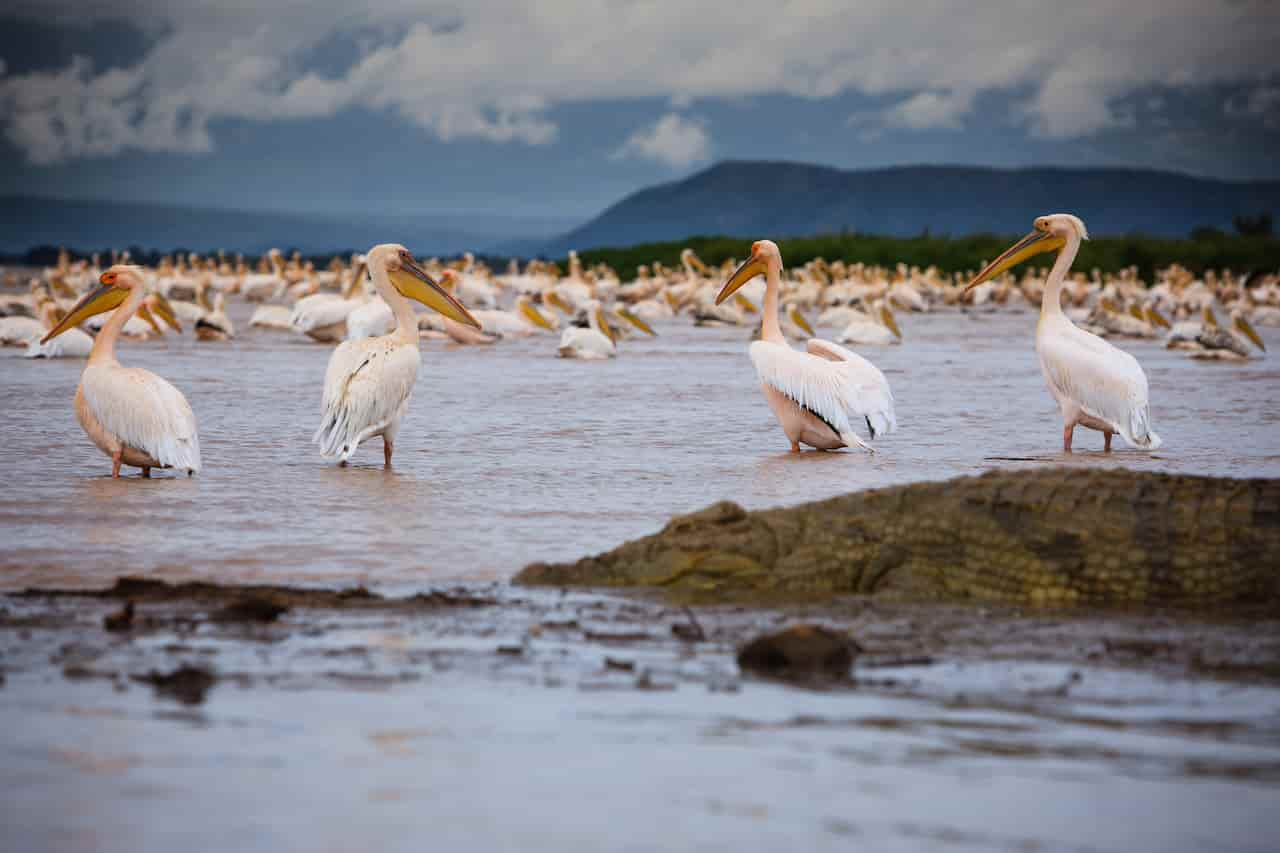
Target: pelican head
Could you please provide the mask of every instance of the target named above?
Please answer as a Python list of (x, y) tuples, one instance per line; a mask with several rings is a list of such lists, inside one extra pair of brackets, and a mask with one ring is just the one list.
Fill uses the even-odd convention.
[(680, 256), (682, 263), (687, 267), (703, 275), (710, 275), (710, 270), (691, 248), (686, 248), (681, 251)]
[(99, 276), (99, 287), (84, 296), (44, 337), (40, 343), (46, 343), (71, 328), (77, 327), (91, 317), (117, 308), (126, 300), (135, 288), (142, 288), (146, 286), (142, 270), (136, 266), (121, 264), (115, 264)]
[(775, 242), (768, 240), (761, 240), (752, 244), (751, 253), (747, 260), (736, 270), (722, 288), (715, 301), (717, 305), (721, 304), (756, 276), (767, 272), (771, 264), (776, 264), (781, 269), (781, 253)]
[(592, 299), (586, 303), (583, 308), (575, 318), (575, 325), (594, 329), (604, 335), (612, 342), (616, 344), (617, 340), (617, 334), (607, 319), (607, 315), (602, 304), (597, 300)]
[(479, 329), (481, 325), (460, 302), (422, 268), (404, 246), (397, 244), (381, 244), (371, 249), (366, 259), (369, 271), (383, 271), (397, 292), (406, 298), (416, 301), (457, 322)]
[(527, 321), (536, 326), (549, 331), (554, 330), (554, 326), (532, 303), (527, 295), (522, 294), (516, 299), (515, 308), (518, 314), (524, 317)]
[[(145, 299), (138, 309), (138, 315), (160, 335), (164, 335), (164, 328), (159, 324), (161, 320), (174, 331), (181, 333), (182, 327), (168, 300), (158, 292), (151, 292)], [(219, 292), (218, 299), (223, 298)]]
[(1260, 350), (1265, 352), (1266, 348), (1264, 343), (1260, 336), (1254, 327), (1242, 313), (1237, 311), (1232, 313), (1233, 326), (1236, 331), (1248, 339)]
[(900, 340), (903, 336), (900, 328), (896, 322), (896, 318), (889, 306), (882, 300), (880, 300), (877, 311), (881, 324), (888, 328), (893, 335)]
[(797, 306), (793, 303), (788, 303), (785, 310), (788, 318), (791, 322), (810, 336), (814, 336), (815, 333), (810, 323)]
[(650, 336), (656, 337), (657, 333), (645, 320), (631, 311), (629, 307), (624, 304), (616, 308), (614, 313), (628, 324)]
[(1087, 240), (1088, 235), (1083, 221), (1071, 214), (1060, 213), (1042, 216), (1035, 219), (1033, 231), (1012, 246), (984, 268), (967, 286), (965, 293), (1035, 255), (1059, 250), (1065, 246), (1070, 239)]

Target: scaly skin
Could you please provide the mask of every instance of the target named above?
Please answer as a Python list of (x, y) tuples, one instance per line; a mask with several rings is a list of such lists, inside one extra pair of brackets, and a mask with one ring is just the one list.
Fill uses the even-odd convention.
[(662, 587), (678, 600), (744, 600), (758, 602), (820, 599), (843, 594), (876, 594), (900, 600), (968, 599), (1026, 604), (1161, 605), (1206, 609), (1235, 604), (1280, 603), (1280, 480), (1244, 480), (1170, 475), (1118, 469), (1103, 471), (1060, 469), (988, 473), (981, 476), (868, 491), (790, 508), (748, 512), (728, 501), (670, 521), (661, 532), (571, 564), (532, 564), (519, 573), (517, 583), (574, 586)]

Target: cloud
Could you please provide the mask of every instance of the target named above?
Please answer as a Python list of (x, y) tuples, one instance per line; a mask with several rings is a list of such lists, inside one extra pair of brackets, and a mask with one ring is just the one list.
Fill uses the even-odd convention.
[(676, 113), (666, 113), (652, 125), (634, 132), (613, 155), (615, 159), (640, 158), (656, 161), (671, 167), (686, 167), (709, 159), (711, 154), (711, 140), (702, 122)]
[[(559, 0), (534, 4), (512, 0), (367, 0), (357, 12), (339, 0), (10, 0), (6, 13), (81, 27), (108, 19), (132, 21), (150, 36), (150, 47), (125, 67), (100, 71), (89, 58), (76, 58), (57, 71), (0, 75), (0, 128), (31, 162), (50, 163), (135, 149), (201, 153), (217, 145), (212, 123), (228, 119), (266, 122), (325, 117), (360, 109), (389, 113), (439, 139), (544, 145), (556, 140), (555, 107), (597, 100), (664, 99), (677, 110), (692, 102), (776, 93), (817, 99), (854, 91), (889, 103), (875, 119), (884, 127), (915, 129), (962, 126), (980, 94), (994, 91), (1027, 93), (1018, 117), (1034, 135), (1056, 139), (1086, 136), (1127, 121), (1112, 105), (1126, 95), (1158, 84), (1186, 88), (1227, 83), (1258, 85), (1274, 79), (1274, 44), (1280, 40), (1280, 24), (1270, 0), (1075, 0), (1067, 4), (1028, 4), (1019, 0), (925, 0), (907, 5), (895, 0), (797, 0), (780, 9), (775, 0), (652, 0), (641, 4)], [(343, 56), (339, 68), (316, 57)], [(697, 138), (686, 126), (679, 137)]]
[(922, 91), (896, 104), (884, 112), (883, 121), (886, 126), (917, 130), (936, 128), (947, 128), (952, 129), (960, 127), (962, 117), (970, 111), (973, 99), (973, 93)]

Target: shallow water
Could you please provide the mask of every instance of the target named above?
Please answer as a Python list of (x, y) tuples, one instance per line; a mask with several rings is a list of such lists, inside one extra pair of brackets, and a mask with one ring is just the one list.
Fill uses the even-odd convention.
[[(1033, 355), (1034, 314), (969, 316), (952, 313), (904, 316), (905, 345), (863, 351), (887, 373), (896, 397), (900, 431), (878, 442), (875, 456), (857, 452), (793, 454), (756, 387), (744, 329), (696, 329), (685, 320), (660, 326), (660, 338), (625, 341), (618, 358), (604, 363), (556, 359), (551, 335), (475, 348), (425, 341), (418, 386), (397, 444), (394, 471), (383, 471), (380, 441), (365, 445), (347, 470), (323, 462), (310, 444), (330, 345), (246, 326), (251, 307), (238, 303), (231, 309), (241, 335), (229, 344), (201, 344), (186, 336), (121, 345), (121, 360), (159, 372), (184, 391), (198, 417), (205, 470), (191, 479), (164, 472), (151, 481), (109, 479), (109, 461), (83, 436), (71, 406), (81, 362), (22, 360), (17, 349), (0, 350), (0, 407), (4, 412), (4, 467), (8, 486), (0, 500), (0, 586), (104, 585), (121, 573), (240, 582), (364, 584), (397, 591), (446, 580), (504, 579), (533, 560), (572, 559), (657, 529), (670, 516), (728, 497), (749, 507), (793, 504), (863, 488), (976, 473), (991, 467), (1066, 463), (1239, 476), (1280, 476), (1280, 370), (1267, 358), (1240, 364), (1198, 362), (1149, 342), (1121, 342), (1140, 359), (1150, 378), (1154, 422), (1166, 445), (1155, 455), (1126, 450), (1103, 457), (1100, 434), (1077, 430), (1075, 456), (1060, 455), (1060, 422)], [(1280, 330), (1266, 329), (1267, 344), (1280, 349)]]
[[(1242, 365), (1195, 362), (1152, 343), (1123, 343), (1147, 368), (1162, 451), (1100, 454), (1101, 436), (1080, 430), (1074, 457), (1059, 454), (1060, 423), (1033, 356), (1034, 316), (904, 316), (907, 344), (865, 353), (886, 371), (896, 394), (901, 431), (879, 442), (880, 453), (792, 453), (755, 385), (744, 330), (662, 325), (660, 339), (625, 341), (620, 358), (603, 364), (556, 360), (551, 336), (475, 349), (426, 342), (418, 388), (389, 473), (376, 440), (345, 470), (321, 461), (310, 445), (329, 346), (247, 328), (248, 306), (232, 307), (243, 334), (227, 346), (182, 339), (121, 345), (123, 361), (162, 373), (186, 394), (199, 418), (205, 469), (197, 477), (109, 480), (109, 462), (83, 436), (70, 406), (81, 364), (26, 361), (0, 350), (6, 489), (0, 499), (0, 587), (106, 585), (123, 572), (239, 583), (365, 584), (399, 592), (460, 580), (495, 597), (494, 606), (375, 614), (292, 611), (280, 625), (239, 629), (139, 605), (150, 626), (134, 636), (101, 630), (112, 601), (0, 598), (0, 848), (102, 850), (827, 850), (1264, 851), (1280, 830), (1274, 806), (1280, 775), (1280, 689), (1108, 658), (1108, 637), (1158, 649), (1166, 636), (1199, 653), (1266, 642), (1275, 624), (1185, 627), (1153, 617), (1145, 628), (1087, 620), (1057, 629), (1052, 615), (1026, 617), (1033, 633), (1006, 637), (1007, 622), (990, 622), (991, 647), (965, 645), (964, 634), (990, 618), (986, 608), (963, 612), (960, 633), (923, 612), (899, 619), (870, 604), (861, 618), (835, 621), (867, 647), (908, 648), (925, 637), (939, 660), (921, 667), (858, 669), (859, 686), (820, 693), (741, 677), (732, 654), (743, 633), (714, 626), (738, 617), (755, 629), (797, 615), (702, 612), (713, 641), (681, 644), (670, 630), (682, 614), (635, 601), (490, 585), (535, 559), (573, 559), (656, 529), (671, 515), (727, 497), (752, 507), (797, 503), (868, 487), (976, 473), (994, 466), (1117, 465), (1221, 475), (1280, 475), (1280, 373), (1267, 358)], [(213, 669), (221, 678), (201, 706), (182, 706), (136, 681), (183, 662)], [(641, 639), (609, 640), (620, 624)]]

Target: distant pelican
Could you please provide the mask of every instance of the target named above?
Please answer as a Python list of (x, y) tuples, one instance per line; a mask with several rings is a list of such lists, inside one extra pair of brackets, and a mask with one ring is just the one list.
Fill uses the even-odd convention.
[[(93, 337), (77, 327), (63, 331), (57, 338), (43, 342), (32, 338), (23, 357), (30, 358), (87, 358), (91, 353), (94, 341)], [(41, 319), (46, 331), (51, 331), (66, 314), (51, 298), (42, 304), (40, 309)]]
[(873, 439), (897, 428), (893, 397), (885, 376), (866, 359), (835, 344), (815, 338), (808, 340), (805, 354), (790, 348), (779, 326), (778, 306), (782, 261), (779, 248), (772, 241), (764, 240), (753, 243), (750, 257), (734, 272), (716, 297), (717, 306), (758, 275), (766, 275), (762, 338), (748, 347), (765, 396), (791, 444), (791, 450), (798, 453), (801, 443), (824, 450), (856, 446), (872, 450), (853, 430), (852, 420), (864, 420)]
[(1211, 309), (1205, 308), (1206, 323), (1195, 337), (1196, 347), (1191, 354), (1192, 358), (1208, 360), (1244, 361), (1252, 357), (1251, 344), (1262, 352), (1266, 351), (1265, 344), (1254, 328), (1240, 311), (1231, 311), (1232, 326), (1228, 328), (1220, 327)]
[(391, 308), (397, 323), (392, 334), (342, 342), (333, 352), (325, 376), (321, 423), (313, 438), (324, 458), (347, 462), (362, 441), (380, 435), (383, 439), (385, 464), (390, 467), (395, 437), (408, 405), (420, 366), (418, 320), (408, 300), (412, 299), (457, 322), (479, 328), (479, 324), (464, 307), (422, 269), (404, 246), (383, 243), (370, 251), (367, 261), (376, 291)]
[(852, 316), (837, 339), (842, 343), (851, 343), (861, 345), (889, 345), (901, 343), (902, 333), (891, 310), (883, 300), (878, 300), (871, 306), (871, 313)]
[(357, 268), (353, 277), (342, 294), (318, 293), (303, 297), (294, 304), (290, 321), (293, 328), (322, 343), (342, 341), (348, 337), (348, 316), (366, 303), (364, 299), (354, 296), (363, 285), (366, 267), (362, 262)]
[[(172, 384), (144, 369), (122, 367), (115, 357), (115, 344), (124, 326), (148, 297), (141, 268), (117, 264), (99, 276), (100, 287), (83, 297), (42, 340), (44, 344), (95, 315), (116, 309), (95, 339), (75, 397), (75, 409), (80, 424), (96, 446), (112, 458), (112, 477), (118, 479), (121, 464), (141, 468), (142, 476), (149, 477), (151, 468), (172, 468), (184, 470), (190, 475), (200, 469), (201, 463), (195, 417), (185, 398)], [(163, 315), (168, 313), (167, 302), (158, 299), (154, 308)], [(171, 314), (163, 319), (177, 325)]]
[(1075, 326), (1060, 307), (1063, 282), (1087, 233), (1083, 222), (1072, 214), (1057, 214), (1036, 218), (1033, 231), (985, 267), (968, 286), (965, 292), (1030, 258), (1044, 252), (1059, 251), (1044, 289), (1035, 344), (1045, 379), (1063, 414), (1063, 451), (1071, 452), (1074, 427), (1081, 426), (1103, 432), (1105, 450), (1110, 452), (1112, 435), (1118, 432), (1131, 446), (1155, 451), (1163, 442), (1151, 428), (1147, 379), (1136, 358), (1102, 339)]
[(25, 347), (42, 336), (45, 330), (41, 322), (33, 317), (19, 315), (13, 316), (0, 317), (0, 345), (5, 346)]
[(517, 298), (511, 311), (491, 310), (473, 311), (486, 333), (502, 336), (528, 337), (541, 331), (554, 331), (554, 326), (532, 303), (527, 295), (521, 294)]
[(558, 356), (565, 358), (575, 358), (587, 360), (598, 360), (616, 357), (616, 334), (608, 322), (603, 308), (597, 300), (589, 300), (579, 318), (563, 332), (558, 349)]
[(235, 329), (225, 310), (225, 298), (223, 292), (218, 292), (215, 297), (213, 308), (197, 319), (194, 325), (196, 338), (201, 341), (227, 341), (235, 336)]

